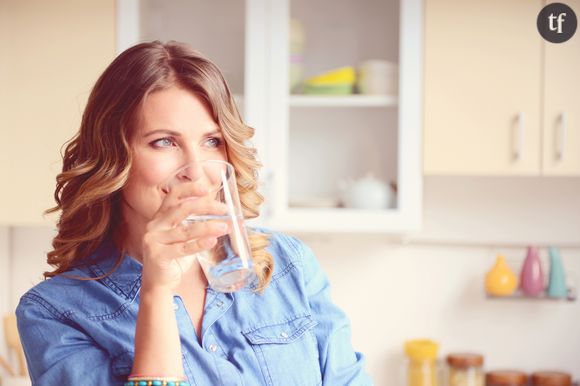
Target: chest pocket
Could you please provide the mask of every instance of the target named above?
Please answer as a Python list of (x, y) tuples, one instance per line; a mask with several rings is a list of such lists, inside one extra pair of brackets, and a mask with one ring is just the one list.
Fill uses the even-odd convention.
[(295, 385), (300, 386), (314, 386), (322, 384), (319, 361), (319, 357), (316, 339), (312, 329), (318, 324), (309, 316), (294, 319), (283, 323), (270, 325), (243, 332), (254, 351), (261, 368), (266, 384), (273, 386)]

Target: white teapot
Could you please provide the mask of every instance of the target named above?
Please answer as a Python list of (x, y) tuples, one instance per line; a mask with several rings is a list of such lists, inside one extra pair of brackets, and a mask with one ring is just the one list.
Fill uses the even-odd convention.
[(364, 177), (356, 180), (349, 179), (347, 180), (340, 180), (338, 184), (341, 200), (344, 206), (348, 208), (377, 210), (378, 209), (386, 209), (392, 206), (393, 198), (393, 192), (387, 183), (374, 177), (372, 173), (368, 172)]

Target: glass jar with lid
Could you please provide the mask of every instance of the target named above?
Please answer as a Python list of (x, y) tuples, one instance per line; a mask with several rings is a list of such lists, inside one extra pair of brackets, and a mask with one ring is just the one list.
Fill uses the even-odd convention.
[(438, 381), (439, 375), (437, 359), (437, 353), (439, 346), (437, 342), (425, 339), (405, 341), (405, 353), (408, 359), (407, 364), (407, 386), (438, 386)]
[(491, 371), (486, 374), (486, 386), (523, 386), (527, 385), (528, 377), (526, 373), (520, 371), (510, 370), (504, 370), (500, 371)]
[(543, 371), (541, 372), (534, 372), (531, 377), (532, 381), (532, 386), (572, 386), (572, 378), (570, 374), (562, 372), (550, 371)]
[(484, 374), (483, 367), (484, 359), (482, 355), (471, 353), (455, 353), (447, 355), (447, 361), (448, 369), (447, 374), (448, 386), (484, 386)]

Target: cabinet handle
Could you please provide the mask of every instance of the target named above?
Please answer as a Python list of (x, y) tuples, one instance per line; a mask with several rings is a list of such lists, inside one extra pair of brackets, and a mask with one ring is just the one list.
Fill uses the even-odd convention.
[(525, 117), (523, 112), (519, 112), (516, 118), (516, 122), (514, 139), (514, 149), (513, 156), (514, 160), (521, 160), (523, 157), (524, 138), (525, 130)]
[(563, 112), (560, 116), (558, 128), (558, 132), (556, 150), (556, 158), (560, 161), (564, 159), (566, 143), (567, 142), (568, 122), (567, 113)]

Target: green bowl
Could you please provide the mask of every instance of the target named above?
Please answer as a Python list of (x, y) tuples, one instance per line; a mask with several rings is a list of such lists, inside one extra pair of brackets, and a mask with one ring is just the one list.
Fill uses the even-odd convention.
[(353, 93), (354, 84), (335, 84), (321, 85), (317, 85), (303, 84), (302, 94), (313, 95), (348, 95)]

